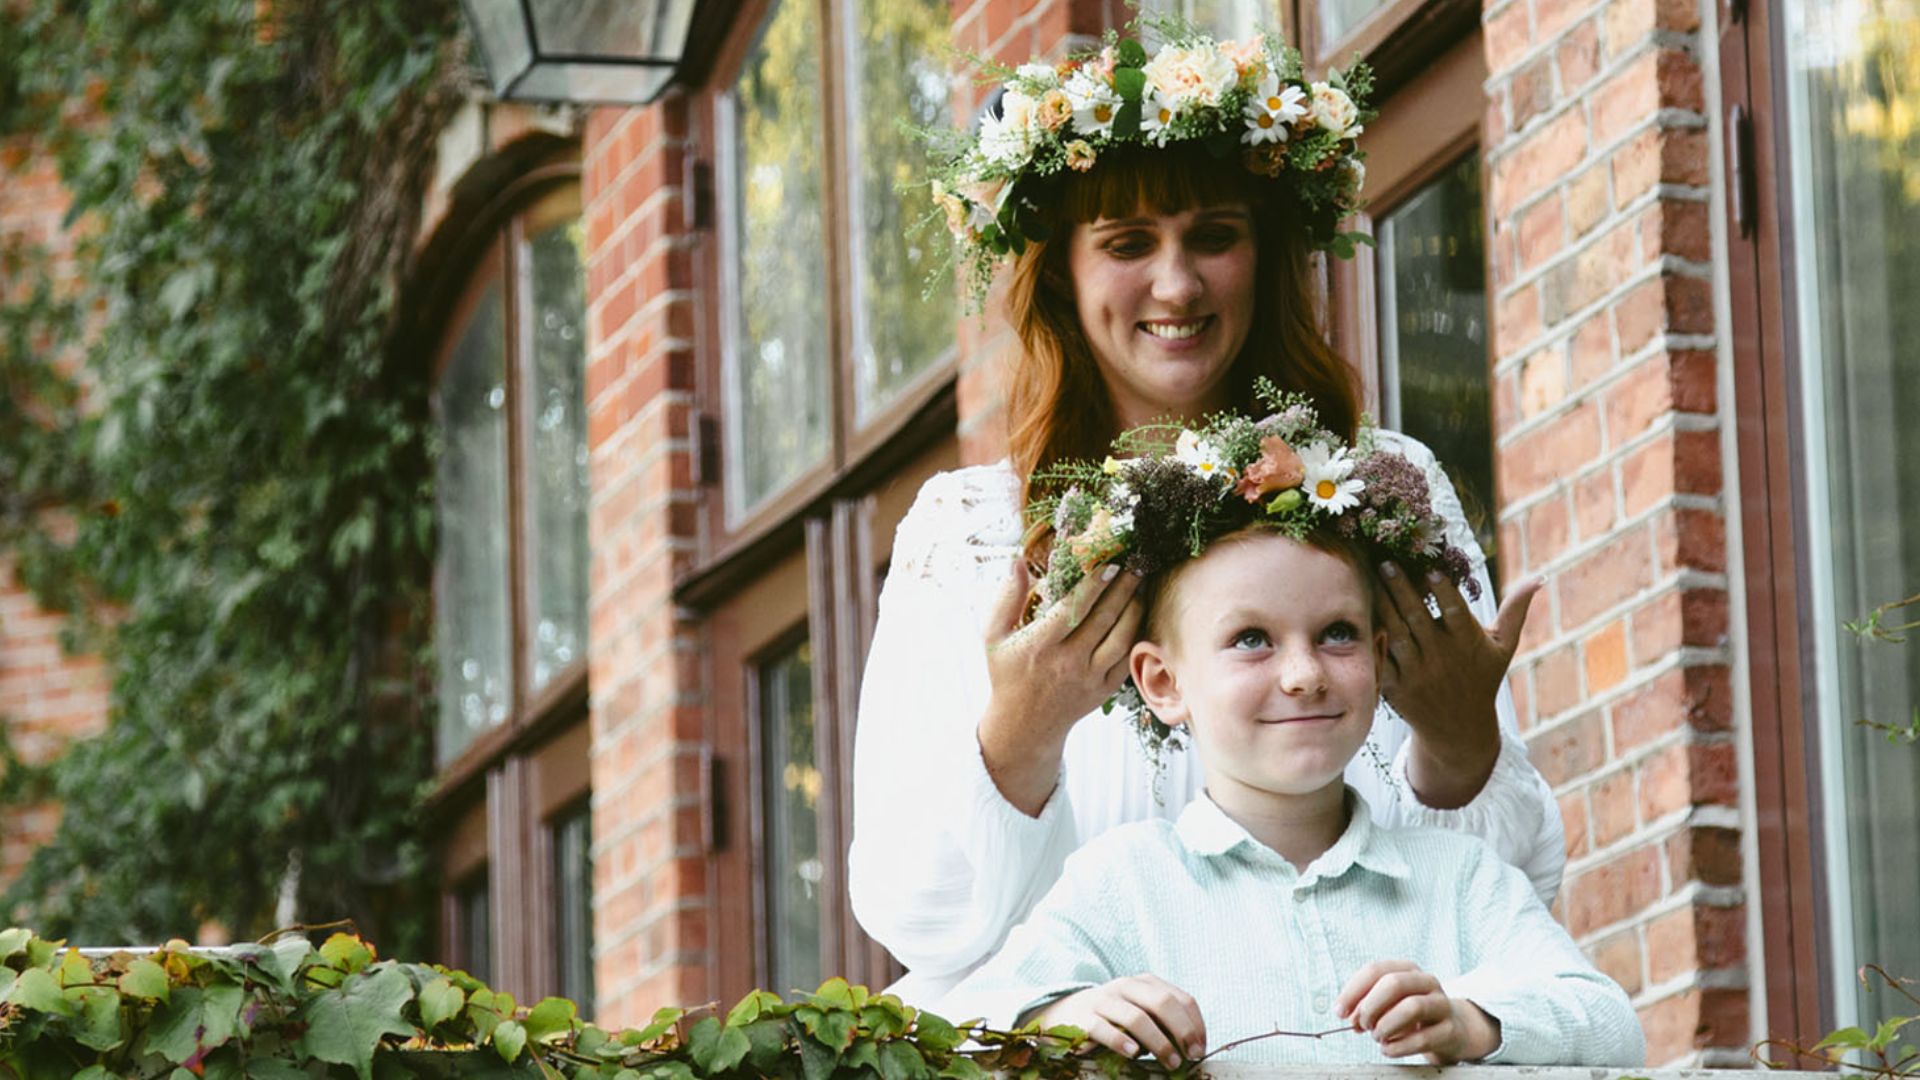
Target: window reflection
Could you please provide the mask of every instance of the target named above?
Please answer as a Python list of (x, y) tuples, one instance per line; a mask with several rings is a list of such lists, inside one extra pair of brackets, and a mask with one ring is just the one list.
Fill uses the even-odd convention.
[(816, 8), (803, 0), (778, 2), (734, 89), (734, 308), (735, 340), (728, 367), (730, 492), (735, 510), (750, 508), (820, 460), (828, 447), (830, 307), (826, 279), (821, 153), (820, 33)]
[(1429, 445), (1448, 471), (1482, 548), (1491, 560), (1495, 557), (1493, 448), (1490, 385), (1486, 335), (1486, 299), (1480, 159), (1476, 150), (1381, 219), (1377, 226), (1383, 421)]
[(822, 889), (824, 870), (818, 836), (818, 816), (823, 780), (816, 763), (810, 643), (806, 642), (760, 665), (759, 692), (767, 908), (768, 987), (782, 993), (795, 989), (813, 990), (822, 980)]
[(528, 244), (531, 267), (531, 376), (527, 406), (530, 537), (531, 688), (538, 691), (559, 672), (585, 659), (588, 589), (587, 507), (589, 498), (588, 455), (585, 415), (585, 307), (581, 224), (576, 218), (537, 233)]
[(507, 515), (508, 502), (506, 396), (502, 289), (497, 279), (486, 287), (458, 340), (438, 389), (437, 401), (443, 442), (437, 466), (436, 494), (439, 526), (436, 644), (439, 660), (439, 761), (446, 764), (483, 731), (505, 721), (511, 708), (513, 690), (509, 630)]
[(552, 824), (553, 888), (555, 919), (555, 948), (560, 996), (577, 1003), (583, 1016), (592, 1016), (594, 993), (592, 917), (591, 815), (589, 805), (584, 802)]

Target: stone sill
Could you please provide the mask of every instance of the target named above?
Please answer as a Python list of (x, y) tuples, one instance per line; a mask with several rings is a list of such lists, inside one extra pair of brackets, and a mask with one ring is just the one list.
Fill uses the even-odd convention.
[(1259, 1065), (1222, 1062), (1205, 1064), (1204, 1071), (1215, 1080), (1306, 1080), (1310, 1078), (1333, 1080), (1834, 1080), (1834, 1073), (1779, 1070), (1696, 1068), (1637, 1068), (1500, 1065), (1463, 1065), (1443, 1068), (1421, 1065)]

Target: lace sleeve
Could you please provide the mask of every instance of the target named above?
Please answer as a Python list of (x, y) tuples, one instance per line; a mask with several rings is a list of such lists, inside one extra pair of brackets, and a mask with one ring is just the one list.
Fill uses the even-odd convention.
[(852, 908), (864, 928), (910, 968), (920, 996), (937, 993), (986, 958), (1055, 879), (1076, 838), (1063, 786), (1035, 819), (1007, 803), (984, 769), (975, 732), (989, 695), (982, 629), (1018, 553), (1020, 534), (1011, 474), (1002, 469), (976, 468), (938, 475), (927, 482), (896, 533), (893, 563), (881, 594), (879, 616), (862, 683), (854, 753), (854, 834), (848, 858)]
[[(1553, 793), (1532, 763), (1519, 736), (1511, 690), (1504, 682), (1496, 697), (1496, 711), (1502, 735), (1502, 751), (1482, 792), (1469, 804), (1455, 809), (1438, 809), (1422, 805), (1407, 780), (1408, 732), (1404, 721), (1383, 702), (1379, 711), (1393, 734), (1389, 737), (1396, 748), (1392, 770), (1399, 819), (1407, 824), (1444, 827), (1481, 836), (1508, 862), (1524, 871), (1544, 904), (1550, 905), (1558, 891), (1565, 866), (1564, 826)], [(1484, 555), (1467, 520), (1455, 488), (1431, 450), (1417, 440), (1398, 432), (1380, 431), (1381, 444), (1420, 466), (1428, 481), (1434, 510), (1447, 520), (1447, 539), (1467, 555), (1480, 596), (1467, 598), (1471, 613), (1486, 626), (1494, 622), (1497, 606)]]

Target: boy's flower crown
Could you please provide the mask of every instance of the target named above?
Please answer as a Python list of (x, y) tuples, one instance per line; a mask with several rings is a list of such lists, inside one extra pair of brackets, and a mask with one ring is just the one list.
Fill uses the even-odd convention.
[[(1437, 568), (1470, 596), (1479, 596), (1468, 557), (1446, 539), (1446, 522), (1434, 509), (1424, 473), (1400, 454), (1375, 446), (1372, 427), (1364, 425), (1353, 445), (1321, 426), (1316, 410), (1303, 395), (1281, 392), (1263, 378), (1255, 389), (1272, 414), (1258, 421), (1236, 414), (1218, 414), (1193, 427), (1177, 423), (1150, 424), (1124, 432), (1112, 445), (1124, 458), (1107, 457), (1103, 463), (1065, 462), (1035, 472), (1032, 487), (1041, 493), (1025, 510), (1030, 528), (1051, 526), (1054, 535), (1047, 568), (1039, 583), (1036, 615), (1055, 603), (1098, 567), (1109, 562), (1143, 574), (1159, 573), (1200, 554), (1216, 539), (1251, 526), (1266, 527), (1299, 540), (1322, 525), (1419, 576)], [(1130, 680), (1104, 706), (1135, 724), (1154, 758), (1175, 733), (1152, 714)]]
[(1128, 28), (1144, 27), (1164, 42), (1150, 56), (1139, 39), (1108, 30), (1102, 48), (1073, 55), (1059, 64), (1031, 62), (1012, 69), (988, 66), (1004, 85), (998, 111), (983, 114), (976, 134), (926, 132), (936, 147), (932, 194), (965, 263), (976, 301), (984, 293), (998, 260), (1049, 233), (1032, 189), (1067, 170), (1088, 171), (1112, 148), (1198, 142), (1220, 159), (1235, 157), (1251, 172), (1288, 183), (1303, 210), (1310, 241), (1345, 258), (1362, 235), (1336, 232), (1332, 226), (1359, 208), (1366, 167), (1354, 140), (1376, 113), (1365, 104), (1372, 88), (1372, 74), (1363, 62), (1316, 83), (1305, 80), (1301, 55), (1271, 33), (1220, 43), (1176, 17), (1141, 15)]

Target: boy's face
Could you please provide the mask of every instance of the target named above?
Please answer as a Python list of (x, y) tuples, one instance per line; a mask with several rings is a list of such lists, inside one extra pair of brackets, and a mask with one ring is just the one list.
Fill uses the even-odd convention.
[(1368, 585), (1347, 559), (1274, 534), (1253, 533), (1218, 543), (1181, 572), (1168, 609), (1156, 620), (1166, 631), (1163, 642), (1139, 642), (1131, 658), (1134, 679), (1150, 707), (1168, 725), (1186, 724), (1194, 736), (1211, 792), (1218, 801), (1228, 786), (1287, 795), (1308, 794), (1338, 781), (1370, 730), (1378, 696), (1377, 673), (1384, 654), (1385, 634), (1374, 627)]

